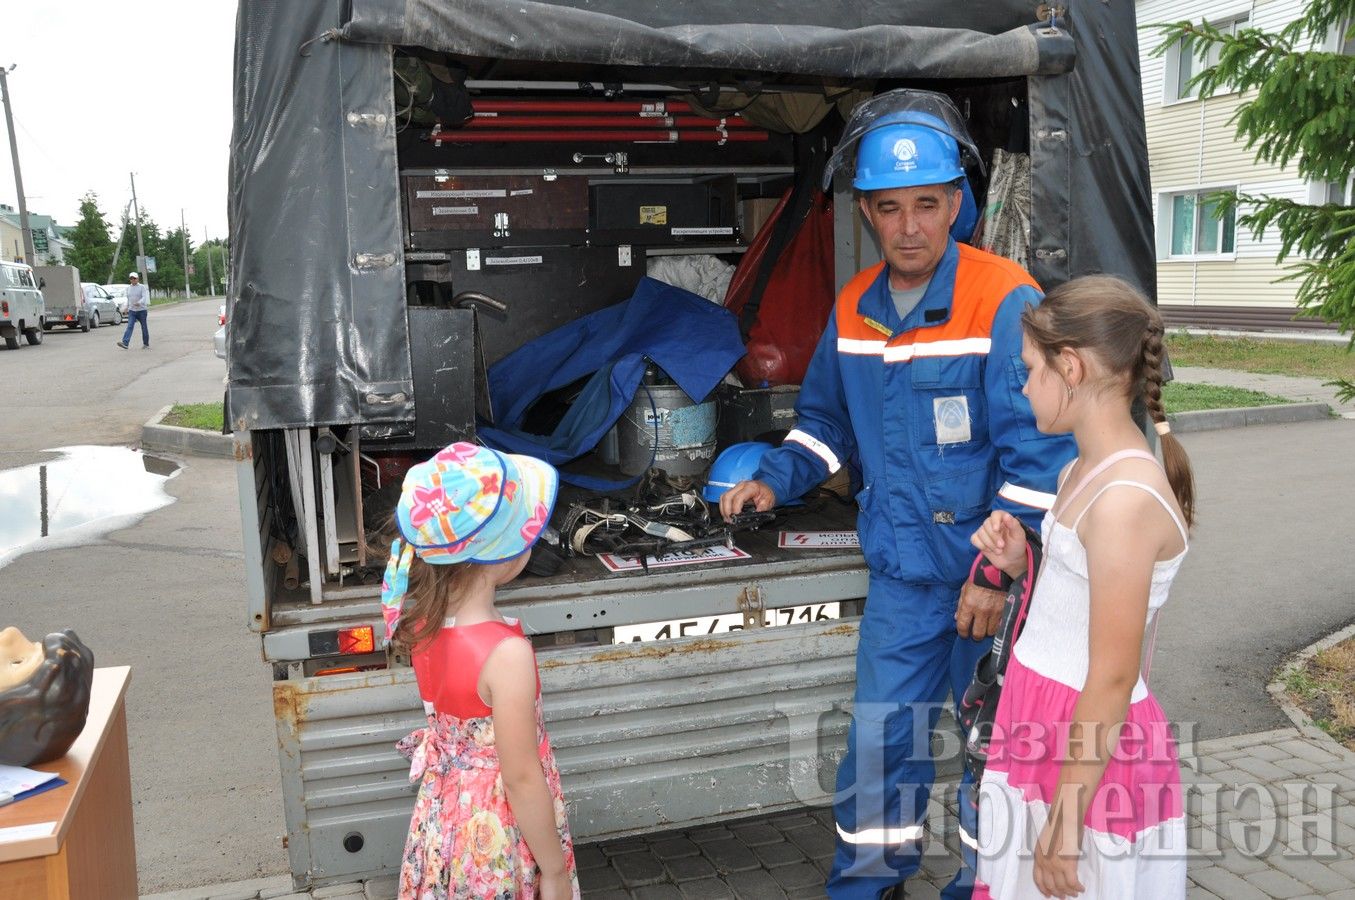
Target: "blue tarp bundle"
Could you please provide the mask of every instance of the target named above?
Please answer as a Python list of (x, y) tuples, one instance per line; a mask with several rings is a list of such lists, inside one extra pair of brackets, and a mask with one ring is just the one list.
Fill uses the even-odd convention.
[[(734, 315), (697, 295), (653, 279), (643, 277), (630, 299), (579, 319), (526, 344), (491, 366), (487, 374), (496, 425), (481, 425), (476, 432), (486, 444), (502, 451), (533, 455), (558, 466), (591, 451), (630, 404), (643, 377), (647, 361), (653, 361), (696, 402), (704, 400), (745, 352)], [(535, 435), (520, 428), (529, 409), (541, 396), (591, 374), (590, 379), (551, 435)]]

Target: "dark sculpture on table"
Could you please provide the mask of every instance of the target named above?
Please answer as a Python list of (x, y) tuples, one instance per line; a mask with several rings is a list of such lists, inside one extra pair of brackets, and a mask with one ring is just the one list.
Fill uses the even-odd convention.
[(0, 630), (0, 764), (26, 766), (59, 758), (67, 752), (83, 729), (88, 711), (94, 668), (94, 655), (70, 629), (50, 634), (40, 644), (28, 640), (15, 627)]

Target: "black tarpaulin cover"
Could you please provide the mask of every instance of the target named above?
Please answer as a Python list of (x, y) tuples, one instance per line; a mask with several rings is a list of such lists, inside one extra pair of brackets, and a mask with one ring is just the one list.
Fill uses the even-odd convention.
[(1039, 27), (1031, 0), (960, 3), (950, 0), (745, 0), (575, 0), (568, 2), (477, 0), (241, 0), (238, 12), (229, 207), (232, 253), (229, 347), (230, 421), (236, 429), (363, 423), (370, 429), (412, 420), (415, 402), (408, 345), (390, 45), (415, 45), (468, 56), (606, 67), (631, 66), (868, 80), (1029, 77), (1032, 178), (1032, 273), (1048, 287), (1076, 274), (1105, 271), (1125, 276), (1152, 295), (1155, 287), (1150, 204), (1133, 4), (1072, 0), (1058, 30)]
[(982, 15), (957, 13), (953, 2), (870, 3), (704, 2), (662, 3), (595, 0), (569, 3), (489, 0), (410, 0), (402, 4), (371, 0), (354, 0), (344, 35), (356, 40), (409, 44), (470, 56), (603, 65), (693, 69), (714, 69), (860, 78), (961, 78), (1022, 76), (1057, 64), (1044, 59), (1032, 30), (1033, 8), (1026, 3), (985, 3)]

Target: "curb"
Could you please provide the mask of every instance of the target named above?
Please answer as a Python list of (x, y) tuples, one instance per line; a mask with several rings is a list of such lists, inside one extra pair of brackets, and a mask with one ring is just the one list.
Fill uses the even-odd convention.
[(161, 424), (161, 420), (172, 410), (172, 405), (164, 407), (142, 426), (141, 449), (176, 454), (189, 454), (231, 459), (234, 455), (232, 437), (201, 430)]
[(1321, 402), (1279, 404), (1255, 407), (1206, 410), (1170, 414), (1168, 418), (1175, 433), (1189, 433), (1229, 428), (1319, 420), (1331, 417), (1332, 411), (1329, 404)]
[(1332, 751), (1338, 755), (1355, 759), (1355, 755), (1331, 735), (1317, 726), (1309, 716), (1290, 700), (1284, 682), (1289, 674), (1299, 669), (1319, 652), (1355, 636), (1355, 622), (1317, 641), (1293, 655), (1287, 662), (1278, 669), (1274, 678), (1267, 686), (1267, 692), (1286, 715), (1306, 737), (1331, 745)]

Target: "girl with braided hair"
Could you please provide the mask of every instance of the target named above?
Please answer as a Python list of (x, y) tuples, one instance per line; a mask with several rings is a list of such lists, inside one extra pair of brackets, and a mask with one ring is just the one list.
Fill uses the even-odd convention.
[[(1194, 510), (1193, 480), (1186, 452), (1171, 433), (1162, 405), (1163, 324), (1157, 311), (1131, 286), (1112, 276), (1089, 276), (1061, 285), (1023, 313), (1023, 361), (1029, 372), (1023, 392), (1030, 399), (1040, 432), (1073, 434), (1079, 454), (1060, 475), (1058, 495), (1042, 524), (1044, 556), (1025, 625), (1007, 667), (980, 791), (977, 900), (1046, 897), (1186, 897), (1186, 832), (1176, 749), (1165, 714), (1145, 684), (1152, 651), (1142, 647), (1186, 552)], [(1019, 580), (1026, 572), (1025, 536), (1019, 522), (1004, 512), (994, 512), (972, 536), (973, 544), (1006, 573)], [(1164, 463), (1159, 464), (1131, 410), (1141, 400), (1159, 437)]]

